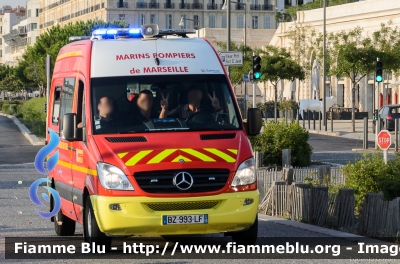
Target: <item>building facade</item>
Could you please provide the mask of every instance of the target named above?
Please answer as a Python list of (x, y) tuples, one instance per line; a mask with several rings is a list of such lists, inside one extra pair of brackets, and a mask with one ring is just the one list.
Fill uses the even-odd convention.
[[(117, 0), (40, 0), (40, 31), (43, 32), (49, 27), (58, 24), (62, 25), (71, 22), (75, 22), (81, 20), (102, 20), (106, 21), (123, 20), (127, 22), (131, 27), (139, 27), (143, 24), (147, 24), (151, 23), (158, 24), (161, 29), (184, 28), (227, 28), (226, 22), (227, 14), (226, 10), (222, 10), (225, 0)], [(240, 0), (236, 1), (244, 4), (231, 4), (231, 28), (242, 29), (246, 24), (246, 28), (253, 29), (272, 29), (276, 28), (275, 19), (276, 8), (270, 4), (274, 0), (253, 0), (249, 1)], [(183, 20), (184, 26), (179, 26), (182, 17), (189, 20)], [(246, 23), (243, 18), (246, 12)]]
[[(393, 22), (392, 27), (400, 26), (400, 1), (384, 0), (365, 0), (365, 1), (346, 4), (336, 6), (328, 7), (326, 11), (326, 28), (327, 32), (338, 32), (343, 30), (347, 31), (353, 29), (358, 26), (363, 28), (363, 34), (370, 37), (374, 32), (379, 31), (381, 27), (381, 23)], [(399, 96), (400, 92), (398, 83), (399, 79), (394, 74), (390, 74), (379, 87), (374, 82), (374, 77), (372, 73), (370, 76), (364, 77), (356, 87), (355, 96), (356, 107), (359, 111), (369, 112), (371, 118), (373, 109), (377, 109), (383, 104), (399, 103)], [(272, 39), (270, 44), (275, 46), (288, 48), (292, 45), (291, 41), (287, 38), (287, 32), (291, 30), (295, 27), (312, 27), (321, 33), (323, 29), (323, 9), (316, 9), (314, 10), (304, 11), (298, 12), (296, 21), (284, 23), (281, 23)], [(350, 79), (333, 76), (328, 76), (325, 87), (327, 96), (335, 96), (337, 100), (337, 104), (343, 107), (351, 107), (352, 100), (351, 91), (352, 89)], [(311, 78), (309, 77), (304, 81), (300, 82), (282, 81), (278, 87), (278, 95), (279, 99), (314, 99), (312, 95), (313, 91), (311, 87)], [(266, 100), (273, 100), (274, 96), (274, 91), (272, 85), (268, 84), (259, 87)], [(319, 98), (322, 98), (323, 90), (322, 65), (320, 68), (320, 83)]]

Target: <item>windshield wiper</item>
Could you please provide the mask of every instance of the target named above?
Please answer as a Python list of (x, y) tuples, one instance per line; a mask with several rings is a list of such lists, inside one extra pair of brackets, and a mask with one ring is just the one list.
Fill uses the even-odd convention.
[(156, 128), (152, 129), (148, 128), (149, 129), (145, 129), (145, 131), (172, 131), (185, 130), (189, 130), (189, 128), (164, 128), (154, 129)]

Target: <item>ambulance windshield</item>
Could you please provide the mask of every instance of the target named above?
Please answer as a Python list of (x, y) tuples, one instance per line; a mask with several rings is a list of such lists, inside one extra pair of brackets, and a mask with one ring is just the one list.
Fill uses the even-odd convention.
[(125, 133), (163, 131), (224, 130), (234, 130), (241, 129), (240, 116), (229, 89), (224, 75), (205, 75), (169, 75), (95, 78), (91, 79), (92, 91), (92, 106), (94, 134)]

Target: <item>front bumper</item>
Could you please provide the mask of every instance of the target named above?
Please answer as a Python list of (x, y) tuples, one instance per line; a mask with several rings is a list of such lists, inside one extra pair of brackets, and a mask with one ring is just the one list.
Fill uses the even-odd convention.
[[(123, 196), (115, 197), (94, 195), (90, 196), (96, 220), (101, 231), (109, 235), (121, 236), (128, 235), (162, 235), (185, 234), (201, 234), (225, 232), (242, 230), (252, 225), (256, 218), (259, 200), (259, 193), (257, 189), (256, 191), (230, 193), (226, 193), (212, 196), (169, 198), (141, 197), (127, 197)], [(147, 205), (149, 203), (170, 203), (205, 202), (208, 201), (220, 201), (215, 207), (209, 209), (181, 210), (155, 211), (150, 209)], [(208, 214), (208, 224), (190, 224), (162, 225), (162, 215), (185, 215), (187, 214)], [(110, 204), (119, 204), (122, 210), (114, 210), (110, 209)], [(253, 199), (253, 203), (243, 206), (245, 199)]]

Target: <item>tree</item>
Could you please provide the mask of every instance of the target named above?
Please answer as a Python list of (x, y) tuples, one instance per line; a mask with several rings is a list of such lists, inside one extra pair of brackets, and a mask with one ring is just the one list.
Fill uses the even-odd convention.
[(379, 54), (375, 47), (373, 46), (370, 38), (362, 36), (362, 29), (358, 27), (347, 32), (342, 31), (335, 34), (336, 38), (334, 46), (335, 52), (337, 56), (337, 64), (331, 68), (329, 72), (332, 75), (350, 78), (352, 85), (351, 96), (352, 104), (352, 126), (351, 131), (355, 133), (355, 92), (356, 86), (360, 81), (363, 78), (374, 70), (376, 58)]
[[(301, 5), (290, 6), (286, 8), (285, 7), (284, 13), (286, 13), (288, 17), (295, 19), (296, 19), (297, 15), (297, 11), (303, 11), (315, 9), (324, 7), (323, 6), (323, 0), (314, 0), (313, 2), (309, 2), (305, 4)], [(326, 0), (326, 6), (332, 6), (345, 4), (350, 3), (357, 2), (360, 0)]]
[(21, 72), (25, 77), (25, 79), (21, 81), (39, 87), (41, 94), (44, 94), (46, 81), (45, 64), (45, 58), (48, 53), (51, 57), (51, 69), (53, 69), (58, 54), (61, 48), (69, 42), (69, 37), (74, 36), (90, 36), (95, 29), (100, 28), (124, 28), (129, 26), (125, 21), (115, 21), (109, 22), (89, 20), (87, 21), (79, 21), (73, 24), (69, 23), (64, 26), (57, 25), (52, 27), (38, 37), (37, 41), (33, 46), (29, 46), (23, 55), (18, 67), (18, 75), (23, 79)]
[(305, 74), (303, 67), (298, 63), (291, 58), (291, 54), (284, 48), (279, 48), (272, 46), (268, 45), (262, 50), (258, 51), (262, 58), (261, 63), (261, 73), (262, 71), (261, 81), (270, 81), (274, 88), (275, 97), (274, 100), (274, 106), (275, 120), (277, 117), (277, 85), (280, 80), (289, 80), (293, 81), (295, 79), (304, 80)]

